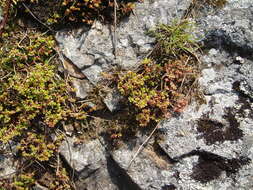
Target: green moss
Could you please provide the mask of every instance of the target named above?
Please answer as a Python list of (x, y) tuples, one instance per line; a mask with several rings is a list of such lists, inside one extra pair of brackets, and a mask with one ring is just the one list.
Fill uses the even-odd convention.
[[(74, 114), (74, 112), (67, 106), (71, 103), (71, 99), (68, 95), (68, 88), (71, 92), (71, 89), (63, 80), (56, 78), (55, 72), (55, 65), (49, 62), (54, 59), (54, 39), (50, 36), (44, 36), (37, 33), (31, 32), (27, 38), (22, 41), (8, 41), (8, 36), (15, 35), (10, 33), (5, 35), (6, 39), (2, 44), (2, 48), (0, 52), (0, 71), (2, 80), (0, 86), (0, 100), (2, 103), (0, 106), (0, 135), (1, 141), (6, 142), (16, 136), (22, 134), (22, 131), (34, 126), (33, 121), (41, 122), (50, 127), (54, 127), (58, 122)], [(21, 38), (24, 36), (17, 36), (17, 38)]]
[(183, 54), (181, 53), (194, 53), (199, 47), (196, 42), (197, 41), (196, 37), (193, 36), (194, 30), (194, 24), (187, 20), (181, 20), (183, 21), (174, 20), (171, 25), (160, 24), (160, 25), (155, 28), (155, 29), (148, 32), (148, 34), (156, 39), (158, 46), (153, 50), (157, 52), (154, 53), (159, 53), (162, 59), (165, 57), (173, 57), (171, 58), (177, 57), (177, 58)]
[[(55, 1), (49, 0), (4, 0), (0, 2), (0, 6), (4, 11), (4, 15), (8, 15), (8, 20), (18, 13), (19, 17), (29, 16), (24, 19), (26, 19), (29, 17), (33, 20), (39, 24), (43, 23), (42, 28), (47, 25), (47, 29), (57, 28), (62, 26), (65, 27), (70, 23), (85, 23), (91, 25), (95, 20), (99, 20), (104, 23), (114, 23), (114, 0), (53, 0)], [(136, 0), (117, 0), (116, 11), (117, 23), (123, 18), (131, 14), (135, 5)]]
[(169, 117), (176, 112), (182, 112), (185, 107), (189, 102), (193, 94), (192, 91), (196, 86), (196, 81), (198, 77), (199, 70), (198, 69), (198, 61), (195, 54), (199, 47), (196, 42), (196, 40), (192, 34), (193, 30), (193, 24), (185, 20), (178, 22), (173, 22), (172, 25), (160, 25), (148, 33), (156, 39), (156, 45), (151, 55), (148, 59), (144, 59), (138, 72), (130, 71), (119, 75), (118, 88), (122, 95), (126, 96), (130, 104), (133, 105), (137, 113), (136, 120), (139, 121), (140, 126), (146, 126), (152, 122), (157, 122), (164, 118)]
[[(66, 7), (64, 14), (71, 21), (79, 21), (84, 22), (90, 24), (96, 19), (99, 19), (103, 21), (113, 21), (114, 11), (114, 1), (112, 0), (63, 0), (62, 6)], [(117, 18), (119, 19), (123, 16), (129, 15), (132, 11), (134, 7), (134, 3), (132, 3), (136, 0), (119, 0), (121, 1), (117, 1)]]
[[(86, 118), (86, 114), (75, 100), (71, 94), (74, 94), (74, 90), (68, 82), (62, 79), (57, 73), (57, 55), (55, 51), (55, 42), (52, 36), (40, 33), (31, 29), (24, 30), (13, 23), (6, 26), (0, 42), (0, 133), (0, 139), (1, 143), (6, 143), (12, 139), (20, 145), (17, 148), (21, 164), (30, 163), (26, 171), (18, 172), (14, 179), (5, 181), (1, 186), (11, 189), (30, 189), (34, 182), (39, 180), (40, 172), (36, 171), (32, 163), (46, 164), (46, 168), (54, 162), (62, 137), (56, 134), (56, 138), (52, 139), (52, 135), (63, 120), (82, 120)], [(71, 189), (70, 180), (62, 168), (55, 174), (52, 172), (52, 183), (57, 190), (64, 189)], [(51, 170), (56, 172), (56, 166), (54, 169), (50, 166)], [(29, 178), (30, 174), (34, 174), (34, 177)]]
[(206, 3), (212, 6), (217, 8), (221, 8), (224, 7), (227, 2), (227, 0), (205, 0), (205, 4)]
[(23, 174), (18, 176), (15, 180), (13, 184), (13, 188), (17, 189), (18, 190), (27, 190), (31, 189), (32, 185), (34, 185), (35, 180), (33, 179), (33, 175), (35, 174), (31, 173), (29, 174)]
[[(17, 2), (29, 4), (30, 10), (43, 22), (49, 25), (62, 23), (66, 23), (70, 22), (92, 24), (95, 20), (99, 20), (106, 23), (112, 23), (114, 20), (114, 0), (59, 0), (55, 1), (47, 0), (40, 0), (36, 1), (26, 0), (20, 0)], [(138, 0), (117, 0), (117, 13), (116, 13), (118, 22), (122, 18), (129, 15), (132, 11), (134, 7), (134, 3)], [(23, 12), (27, 11), (25, 8)], [(43, 12), (40, 12), (42, 8)]]

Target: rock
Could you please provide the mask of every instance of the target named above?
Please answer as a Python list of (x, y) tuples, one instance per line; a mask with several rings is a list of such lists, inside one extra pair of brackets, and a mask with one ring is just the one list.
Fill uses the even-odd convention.
[(116, 90), (112, 90), (114, 91), (108, 93), (104, 99), (104, 102), (109, 110), (112, 112), (114, 112), (120, 110), (122, 104), (121, 103), (124, 99), (122, 95)]
[(252, 62), (246, 62), (248, 63), (243, 63), (243, 64), (239, 71), (244, 77), (244, 81), (243, 79), (240, 83), (240, 85), (239, 87), (241, 92), (252, 99), (250, 100), (253, 100), (253, 66)]
[[(117, 38), (116, 57), (114, 54), (115, 48), (113, 42), (113, 27), (108, 25), (104, 25), (97, 21), (92, 26), (89, 31), (85, 26), (72, 31), (63, 30), (57, 33), (55, 37), (57, 41), (61, 51), (67, 59), (69, 59), (88, 79), (93, 85), (97, 85), (103, 78), (101, 73), (110, 71), (115, 65), (123, 69), (132, 69), (137, 67), (145, 54), (151, 50), (154, 40), (148, 36), (144, 35), (147, 30), (152, 28), (159, 23), (168, 23), (176, 18), (180, 18), (184, 13), (190, 3), (190, 0), (170, 1), (159, 0), (154, 2), (149, 1), (145, 1), (142, 3), (136, 3), (135, 14), (130, 16), (128, 19), (122, 21), (122, 23), (116, 28)], [(107, 95), (104, 101), (108, 107), (109, 110), (115, 110), (116, 107), (120, 107), (119, 102), (114, 100), (120, 99), (120, 97), (116, 95), (116, 99), (110, 97), (115, 97), (115, 93)], [(84, 97), (85, 95), (79, 94), (78, 96)]]
[(76, 97), (81, 99), (85, 99), (89, 94), (90, 93), (91, 93), (93, 89), (93, 85), (91, 84), (90, 83), (87, 79), (85, 80), (86, 79), (81, 80), (76, 78), (73, 78), (72, 81), (73, 87), (76, 89), (75, 94), (76, 92)]
[(1, 6), (0, 9), (0, 23), (3, 19), (3, 12)]
[(34, 190), (49, 190), (49, 189), (37, 183), (35, 183), (34, 187), (31, 188)]
[(200, 25), (200, 29), (202, 30), (202, 36), (206, 36), (207, 40), (206, 46), (207, 45), (214, 47), (219, 47), (224, 46), (228, 49), (234, 53), (238, 52), (246, 56), (250, 56), (249, 52), (250, 53), (253, 47), (253, 41), (252, 43), (253, 34), (251, 20), (253, 13), (253, 8), (252, 1), (248, 0), (239, 0), (241, 1), (233, 0), (228, 0), (224, 8), (220, 9), (216, 11), (209, 12), (203, 9), (202, 10), (203, 16), (197, 19), (197, 20)]
[(85, 169), (89, 170), (94, 171), (100, 168), (101, 164), (106, 160), (105, 156), (104, 147), (100, 144), (99, 140), (95, 140), (91, 141), (87, 144), (75, 145), (75, 139), (73, 138), (67, 138), (62, 144), (59, 149), (61, 154), (65, 159), (68, 163), (75, 171), (80, 172)]
[[(130, 16), (129, 18), (125, 20), (116, 28), (117, 34), (117, 49), (116, 53), (117, 63), (123, 67), (126, 68), (136, 67), (136, 65), (142, 58), (140, 51), (143, 55), (149, 51), (152, 47), (154, 40), (148, 36), (144, 35), (147, 30), (152, 28), (159, 23), (168, 23), (176, 18), (180, 18), (191, 2), (189, 0), (171, 1), (157, 0), (159, 1), (151, 2), (136, 3), (135, 14)], [(86, 27), (80, 28), (74, 31), (69, 31), (63, 30), (57, 33), (55, 37), (64, 55), (72, 61), (79, 69), (86, 70), (90, 66), (95, 64), (100, 67), (104, 71), (102, 68), (106, 68), (106, 65), (113, 65), (115, 57), (114, 53), (113, 34), (113, 30), (112, 26), (104, 25), (99, 22), (95, 22), (89, 31)], [(97, 61), (102, 59), (104, 62)], [(88, 72), (94, 71), (92, 70)]]
[[(167, 185), (170, 185), (176, 182), (171, 171), (171, 167), (172, 165), (167, 159), (163, 157), (156, 151), (151, 147), (144, 148), (132, 162), (131, 161), (142, 142), (140, 139), (136, 139), (136, 140), (128, 143), (124, 146), (117, 150), (112, 153), (113, 158), (118, 165), (124, 170), (125, 170), (130, 177), (139, 187), (141, 189), (149, 190), (150, 189), (161, 189)], [(142, 137), (143, 140), (147, 137)]]
[(71, 62), (77, 66), (90, 81), (92, 84), (97, 84), (101, 78), (101, 73), (104, 69), (108, 68), (108, 64), (112, 64), (114, 57), (113, 53), (113, 48), (110, 36), (110, 32), (108, 26), (103, 25), (99, 22), (95, 22), (89, 31), (85, 27), (78, 29), (70, 34), (69, 35), (70, 31), (62, 31), (57, 33), (56, 39), (62, 52)]
[(137, 185), (133, 182), (117, 164), (105, 151), (105, 147), (101, 144), (99, 140), (93, 140), (85, 144), (76, 145), (74, 144), (75, 140), (74, 138), (69, 138), (65, 141), (64, 141), (60, 148), (60, 153), (71, 167), (73, 168), (76, 179), (75, 182), (76, 188), (79, 190), (91, 190), (95, 189), (114, 190), (120, 190), (118, 189), (126, 190), (131, 189), (136, 190), (140, 190)]
[(8, 144), (4, 144), (0, 143), (0, 151), (1, 149), (0, 158), (0, 178), (6, 178), (10, 177), (15, 174), (16, 171), (18, 166), (16, 161), (15, 160), (15, 156), (17, 152), (17, 148), (16, 150), (17, 145), (14, 141), (10, 141)]
[(179, 162), (173, 166), (172, 170), (174, 174), (174, 177), (176, 181), (175, 186), (179, 189), (199, 190), (210, 189), (228, 189), (226, 190), (233, 189), (233, 184), (232, 173), (236, 171), (240, 167), (244, 164), (242, 160), (228, 160), (218, 157), (219, 158), (212, 157), (212, 155), (207, 156), (199, 155), (195, 155), (184, 158)]
[(103, 75), (101, 75), (103, 71), (102, 67), (101, 67), (98, 65), (95, 64), (91, 66), (83, 71), (82, 71), (83, 73), (88, 79), (92, 84), (97, 85), (99, 81), (100, 83), (102, 76)]
[(60, 56), (59, 56), (62, 63), (63, 64), (58, 66), (58, 69), (61, 73), (65, 73), (71, 76), (72, 77), (79, 79), (83, 79), (87, 78), (85, 76), (77, 66), (72, 63), (72, 61), (65, 56), (60, 51), (59, 53)]
[(69, 138), (63, 142), (60, 148), (60, 153), (68, 163), (75, 171), (75, 175), (77, 179), (75, 184), (78, 190), (88, 190), (99, 189), (101, 188), (107, 190), (112, 190), (117, 189), (112, 180), (113, 177), (111, 177), (106, 166), (107, 160), (104, 147), (101, 144), (99, 140), (93, 140), (85, 144), (75, 145), (75, 138)]
[(76, 188), (79, 190), (92, 190), (96, 189), (113, 190), (118, 190), (117, 186), (113, 183), (112, 179), (107, 169), (107, 166), (105, 165), (101, 165), (101, 168), (95, 171), (87, 176), (82, 174), (80, 175), (78, 180), (76, 183)]
[(0, 178), (5, 178), (9, 177), (14, 174), (15, 174), (15, 173), (17, 169), (15, 164), (14, 159), (12, 155), (0, 155)]
[[(194, 150), (199, 149), (229, 158), (235, 158), (240, 153), (243, 142), (242, 137), (249, 132), (248, 131), (251, 127), (251, 123), (246, 124), (242, 122), (249, 120), (251, 117), (246, 115), (235, 117), (243, 111), (247, 110), (240, 110), (245, 103), (237, 103), (240, 101), (240, 97), (234, 89), (234, 83), (237, 81), (244, 81), (244, 78), (251, 78), (250, 73), (246, 74), (238, 74), (238, 69), (242, 66), (228, 62), (234, 60), (230, 57), (226, 63), (218, 62), (213, 63), (213, 49), (209, 57), (205, 56), (203, 61), (207, 68), (202, 71), (202, 76), (199, 81), (204, 91), (207, 104), (199, 106), (199, 108), (195, 105), (191, 105), (178, 117), (173, 118), (161, 125), (161, 130), (164, 134), (166, 140), (160, 144), (172, 158), (177, 158)], [(227, 57), (226, 53), (220, 53), (220, 55), (224, 55)], [(247, 104), (251, 104), (246, 99)]]
[[(76, 148), (71, 145), (74, 152), (76, 164), (74, 166), (68, 155), (66, 142), (61, 150), (63, 155), (73, 168), (80, 172), (78, 188), (86, 187), (88, 189), (93, 187), (113, 189), (124, 189), (123, 185), (129, 189), (143, 189), (148, 190), (159, 189), (176, 189), (197, 190), (212, 189), (223, 190), (252, 189), (253, 151), (252, 130), (253, 132), (252, 73), (253, 31), (252, 24), (253, 4), (251, 0), (228, 0), (224, 7), (218, 9), (204, 8), (200, 10), (201, 14), (195, 19), (199, 26), (199, 31), (198, 35), (204, 38), (199, 40), (205, 45), (205, 54), (199, 56), (202, 63), (202, 75), (199, 81), (200, 87), (203, 91), (207, 104), (199, 105), (193, 101), (183, 113), (161, 123), (158, 131), (162, 138), (157, 142), (154, 136), (129, 166), (130, 161), (147, 136), (138, 134), (138, 138), (127, 142), (117, 150), (110, 151), (111, 159), (105, 156), (105, 148), (96, 140)], [(138, 3), (133, 15), (123, 21), (117, 28), (117, 40), (116, 57), (114, 56), (113, 29), (97, 21), (88, 32), (84, 27), (76, 31), (67, 33), (63, 30), (57, 34), (56, 38), (63, 53), (87, 78), (94, 86), (103, 80), (101, 72), (108, 72), (114, 66), (118, 66), (124, 69), (135, 69), (143, 57), (152, 47), (155, 40), (144, 34), (147, 30), (152, 28), (158, 23), (169, 23), (175, 18), (179, 18), (184, 15), (191, 1), (158, 0)], [(103, 97), (109, 110), (114, 111), (120, 104), (119, 97), (113, 93)], [(117, 179), (118, 173), (124, 177)]]

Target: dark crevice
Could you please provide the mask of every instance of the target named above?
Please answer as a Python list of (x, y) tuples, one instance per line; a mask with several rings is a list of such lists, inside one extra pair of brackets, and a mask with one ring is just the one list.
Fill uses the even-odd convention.
[(65, 157), (60, 154), (60, 158), (64, 167), (69, 175), (70, 178), (74, 180), (74, 181), (78, 179), (79, 175), (79, 173), (69, 165), (68, 161), (65, 159)]
[(232, 55), (240, 55), (240, 57), (245, 58), (249, 60), (253, 61), (252, 53), (253, 49), (250, 47), (246, 45), (242, 46), (235, 43), (234, 43), (226, 33), (226, 32), (221, 29), (216, 29), (208, 32), (204, 41), (203, 40), (204, 46), (204, 47), (210, 49), (210, 48), (223, 49), (225, 50)]
[(154, 142), (153, 148), (154, 146), (154, 151), (155, 151), (158, 156), (159, 154), (159, 158), (160, 157), (165, 161), (168, 163), (173, 164), (177, 163), (179, 161), (175, 160), (168, 155), (166, 151), (162, 148), (160, 144), (156, 142), (155, 144)]
[(118, 164), (112, 157), (113, 156), (109, 156), (108, 158), (107, 156), (107, 168), (110, 176), (113, 182), (119, 189), (120, 190), (141, 190), (141, 189), (131, 178), (127, 173), (125, 169), (121, 168)]
[(233, 84), (233, 89), (237, 92), (239, 96), (238, 96), (240, 100), (239, 101), (239, 102), (244, 104), (247, 100), (245, 99), (249, 99), (250, 102), (253, 102), (253, 98), (243, 92), (240, 88), (241, 82), (239, 81), (235, 81)]
[(87, 166), (83, 169), (81, 171), (77, 172), (78, 174), (78, 178), (84, 179), (88, 178), (93, 175), (97, 172), (98, 172), (99, 168), (95, 169), (90, 169), (89, 166), (90, 165)]
[(162, 187), (162, 190), (176, 190), (177, 189), (175, 185), (171, 184), (167, 185), (166, 185)]

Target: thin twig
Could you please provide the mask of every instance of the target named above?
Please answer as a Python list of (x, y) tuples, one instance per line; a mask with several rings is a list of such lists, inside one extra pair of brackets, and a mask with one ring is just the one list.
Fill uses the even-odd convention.
[(194, 85), (198, 82), (198, 78), (196, 78), (190, 87), (190, 88), (187, 93), (186, 96), (187, 98), (189, 96)]
[(0, 24), (0, 38), (2, 36), (3, 30), (8, 20), (10, 9), (11, 4), (11, 0), (9, 0), (5, 3), (7, 4), (5, 8), (4, 6), (3, 9), (4, 9), (8, 12), (6, 12), (2, 21)]
[(22, 43), (24, 39), (28, 36), (27, 32), (26, 32), (22, 39), (18, 42), (17, 46), (20, 48), (21, 48), (20, 44)]
[(103, 190), (103, 188), (101, 184), (100, 184), (98, 180), (98, 185), (101, 190)]
[(127, 170), (129, 169), (132, 163), (141, 151), (146, 143), (148, 142), (154, 133), (157, 129), (159, 125), (158, 123), (156, 126), (150, 134), (146, 139), (141, 145), (134, 155), (132, 159), (131, 160), (128, 165)]
[(0, 78), (0, 80), (2, 80), (8, 77), (12, 72), (9, 72), (9, 73)]
[(52, 29), (47, 25), (37, 18), (32, 12), (25, 4), (26, 3), (22, 3), (22, 4), (27, 10), (35, 20), (36, 20), (41, 24), (51, 31), (55, 32), (57, 32)]
[(57, 155), (57, 165), (56, 174), (59, 174), (60, 162), (60, 156), (58, 152)]
[(117, 56), (117, 36), (116, 32), (117, 18), (117, 8), (118, 4), (117, 6), (117, 0), (114, 0), (114, 55), (116, 60)]

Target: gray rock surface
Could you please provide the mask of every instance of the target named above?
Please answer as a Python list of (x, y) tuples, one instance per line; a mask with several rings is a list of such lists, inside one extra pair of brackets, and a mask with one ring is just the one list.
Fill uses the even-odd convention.
[(110, 111), (113, 112), (120, 110), (121, 106), (120, 102), (121, 103), (124, 100), (122, 96), (117, 90), (114, 90), (108, 93), (107, 94), (103, 101), (104, 101), (105, 104)]
[[(116, 29), (117, 36), (116, 53), (116, 58), (114, 53), (115, 49), (115, 44), (113, 44), (114, 36), (113, 27), (108, 25), (104, 25), (99, 22), (94, 23), (90, 30), (85, 27), (70, 31), (65, 30), (58, 32), (55, 36), (61, 51), (65, 56), (68, 59), (85, 75), (92, 84), (97, 85), (103, 78), (101, 74), (103, 72), (107, 72), (111, 70), (113, 65), (126, 69), (131, 69), (137, 67), (142, 58), (151, 50), (153, 41), (155, 40), (145, 35), (147, 30), (152, 28), (159, 23), (168, 23), (177, 18), (179, 19), (190, 4), (190, 0), (171, 1), (165, 0), (159, 0), (157, 1), (145, 1), (142, 3), (138, 3), (134, 11), (134, 14), (120, 24)], [(121, 98), (115, 96), (115, 93), (107, 95), (105, 102), (109, 110), (114, 111), (119, 107), (120, 101), (114, 101)], [(112, 96), (116, 97), (114, 100), (110, 98)]]
[(251, 54), (248, 54), (252, 49), (253, 45), (252, 38), (253, 40), (253, 28), (252, 24), (253, 6), (251, 0), (228, 0), (224, 8), (216, 11), (210, 12), (203, 12), (203, 17), (196, 19), (200, 25), (200, 29), (202, 33), (209, 41), (210, 45), (218, 47), (220, 46), (224, 46), (234, 53), (238, 52), (244, 55), (247, 54), (252, 58)]
[[(247, 99), (242, 100), (236, 86), (238, 84), (238, 89), (241, 90), (241, 84), (245, 79), (249, 80), (251, 77), (251, 71), (238, 73), (238, 71), (244, 67), (249, 67), (253, 64), (251, 61), (245, 59), (245, 63), (243, 65), (233, 63), (233, 57), (228, 57), (225, 64), (219, 60), (214, 63), (210, 62), (217, 55), (228, 55), (224, 52), (219, 52), (218, 50), (210, 49), (209, 54), (202, 57), (203, 63), (206, 67), (202, 71), (202, 76), (199, 81), (201, 86), (204, 90), (205, 96), (207, 103), (198, 107), (193, 104), (187, 108), (187, 110), (178, 117), (173, 118), (161, 126), (161, 130), (165, 133), (166, 139), (161, 145), (172, 158), (177, 158), (194, 150), (199, 149), (214, 153), (229, 158), (235, 158), (241, 150), (243, 143), (242, 137), (252, 129), (253, 122), (251, 121), (252, 113), (252, 103)], [(246, 104), (250, 107), (242, 109), (242, 108)]]
[[(118, 149), (108, 153), (111, 157), (109, 162), (104, 149), (100, 143), (98, 152), (102, 162), (97, 160), (88, 161), (82, 156), (93, 154), (93, 148), (89, 148), (89, 144), (83, 145), (83, 150), (76, 149), (78, 168), (71, 164), (77, 171), (91, 171), (85, 167), (92, 165), (93, 175), (85, 174), (77, 183), (82, 190), (81, 186), (100, 188), (100, 184), (108, 184), (103, 186), (113, 189), (140, 189), (151, 190), (156, 189), (209, 190), (240, 190), (253, 189), (253, 160), (253, 105), (252, 100), (253, 80), (252, 76), (253, 68), (253, 30), (252, 26), (253, 10), (253, 2), (249, 0), (228, 0), (225, 6), (219, 9), (201, 9), (199, 16), (195, 18), (199, 28), (199, 35), (206, 49), (199, 59), (203, 62), (202, 75), (199, 81), (207, 104), (199, 105), (194, 102), (180, 115), (162, 122), (158, 130), (160, 138), (159, 142), (153, 137), (129, 166), (131, 160), (140, 146), (148, 136), (138, 134), (138, 138), (127, 142)], [(87, 78), (95, 86), (102, 78), (101, 72), (109, 71), (114, 66), (131, 69), (135, 68), (143, 57), (152, 47), (154, 39), (144, 35), (146, 30), (153, 27), (158, 23), (169, 23), (175, 18), (180, 18), (189, 6), (191, 1), (159, 0), (155, 1), (147, 1), (137, 5), (133, 15), (123, 21), (117, 29), (117, 49), (116, 60), (114, 56), (113, 29), (98, 22), (94, 24), (90, 30), (82, 29), (68, 33), (64, 31), (57, 33), (56, 38), (63, 53)], [(121, 103), (112, 94), (104, 97), (104, 101), (111, 112)], [(70, 163), (67, 155), (62, 153)], [(100, 175), (104, 181), (99, 182)], [(119, 179), (115, 177), (118, 175), (123, 176)], [(62, 147), (63, 153), (67, 147)]]
[(107, 166), (107, 159), (104, 147), (101, 144), (99, 140), (93, 140), (87, 143), (79, 144), (80, 145), (75, 144), (75, 138), (67, 138), (62, 144), (60, 148), (60, 153), (64, 158), (67, 161), (68, 165), (72, 167), (75, 175), (77, 175), (76, 186), (79, 190), (88, 190), (99, 189), (101, 188), (107, 190), (114, 190), (118, 189), (112, 180), (113, 178), (108, 171)]
[(90, 93), (92, 92), (93, 87), (91, 83), (86, 79), (81, 80), (76, 78), (73, 78), (72, 81), (73, 87), (76, 89), (75, 94), (76, 92), (76, 97), (81, 99), (85, 99), (89, 94)]
[(4, 144), (0, 143), (0, 151), (1, 149), (0, 158), (0, 179), (3, 178), (7, 178), (13, 175), (14, 175), (17, 170), (17, 163), (14, 158), (14, 154), (15, 155), (17, 150), (16, 148), (17, 144), (12, 141), (8, 143), (10, 144)]
[(2, 21), (3, 17), (3, 12), (1, 6), (0, 8), (0, 23)]
[(113, 157), (120, 167), (124, 169), (134, 182), (142, 189), (160, 189), (165, 186), (176, 182), (171, 169), (172, 165), (166, 158), (161, 157), (161, 155), (152, 148), (152, 146), (147, 147), (132, 161), (136, 152), (141, 145), (141, 140), (139, 143), (137, 138), (137, 142), (133, 142), (127, 143), (127, 145), (120, 148), (120, 149), (113, 152)]
[(104, 152), (104, 148), (98, 140), (91, 141), (87, 144), (75, 145), (75, 139), (73, 138), (69, 138), (63, 142), (59, 150), (60, 150), (61, 155), (63, 155), (66, 160), (72, 168), (76, 170), (78, 172), (80, 172), (85, 169), (89, 169), (89, 170), (93, 171), (99, 168), (101, 164), (102, 163), (106, 160)]
[(14, 174), (15, 174), (16, 170), (16, 166), (13, 158), (12, 155), (0, 155), (0, 178), (5, 178), (9, 177)]
[(99, 189), (112, 190), (116, 190), (118, 189), (116, 185), (112, 182), (112, 179), (109, 174), (107, 168), (106, 170), (106, 165), (101, 165), (101, 169), (95, 171), (91, 174), (84, 176), (82, 174), (80, 175), (78, 180), (76, 183), (76, 188), (82, 190), (90, 190)]

